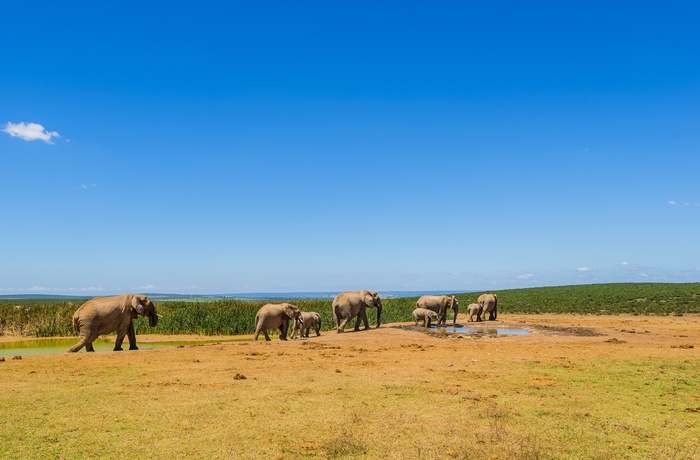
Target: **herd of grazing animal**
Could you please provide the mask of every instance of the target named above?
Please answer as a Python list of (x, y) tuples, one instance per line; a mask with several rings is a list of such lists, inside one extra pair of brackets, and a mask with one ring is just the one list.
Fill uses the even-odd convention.
[[(130, 350), (137, 350), (133, 320), (139, 316), (149, 317), (149, 326), (155, 327), (160, 317), (150, 299), (144, 295), (125, 294), (117, 296), (93, 298), (78, 308), (73, 317), (73, 325), (80, 337), (79, 342), (68, 351), (76, 352), (85, 347), (88, 352), (94, 351), (92, 343), (101, 335), (117, 332), (114, 351), (121, 351), (124, 338), (128, 338)], [(322, 324), (320, 315), (316, 312), (301, 312), (297, 306), (289, 303), (267, 304), (258, 310), (255, 319), (256, 326), (253, 340), (257, 341), (260, 334), (264, 335), (266, 341), (271, 341), (267, 329), (280, 329), (280, 340), (286, 340), (289, 334), (293, 340), (298, 330), (301, 337), (308, 337), (311, 329), (319, 336)], [(356, 318), (354, 331), (358, 331), (361, 321), (368, 330), (367, 308), (377, 310), (377, 328), (381, 323), (382, 303), (377, 292), (366, 290), (350, 292), (342, 292), (336, 296), (332, 303), (333, 319), (338, 334), (344, 332), (347, 323)], [(433, 320), (438, 328), (446, 326), (447, 309), (453, 309), (453, 325), (457, 324), (458, 302), (455, 296), (445, 296), (426, 295), (419, 298), (412, 314), (415, 324), (430, 327)], [(484, 294), (478, 297), (478, 303), (467, 306), (470, 323), (476, 318), (477, 322), (497, 319), (497, 296), (493, 294)], [(290, 335), (290, 321), (293, 327)]]

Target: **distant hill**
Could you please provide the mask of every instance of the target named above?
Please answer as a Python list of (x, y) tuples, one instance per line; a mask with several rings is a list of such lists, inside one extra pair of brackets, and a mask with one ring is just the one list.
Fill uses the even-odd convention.
[[(340, 291), (309, 291), (307, 292), (271, 292), (249, 293), (211, 294), (179, 294), (157, 293), (143, 293), (153, 300), (205, 300), (209, 299), (214, 300), (228, 298), (247, 300), (263, 300), (268, 299), (272, 300), (287, 299), (333, 299)], [(461, 293), (476, 292), (459, 290), (453, 291), (432, 291), (379, 291), (380, 297), (385, 299), (396, 298), (417, 297), (423, 295), (457, 294)], [(43, 294), (14, 294), (12, 295), (0, 295), (0, 299), (10, 300), (14, 299), (21, 300), (29, 300), (33, 299), (42, 300), (88, 299), (96, 296), (59, 295)]]
[(82, 296), (72, 295), (68, 296), (64, 295), (37, 294), (13, 294), (11, 295), (0, 295), (0, 300), (31, 300), (35, 299), (40, 300), (44, 299), (47, 300), (79, 299), (89, 299), (95, 296)]

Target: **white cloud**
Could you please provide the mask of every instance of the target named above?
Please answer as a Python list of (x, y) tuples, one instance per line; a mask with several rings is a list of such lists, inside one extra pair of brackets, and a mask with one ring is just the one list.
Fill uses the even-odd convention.
[(580, 267), (582, 268), (578, 268), (577, 271), (582, 272), (582, 273), (594, 271), (594, 269), (593, 268), (585, 267)]
[(56, 137), (57, 138), (61, 137), (58, 132), (54, 131), (48, 132), (41, 124), (33, 123), (29, 123), (21, 122), (16, 124), (9, 121), (4, 127), (3, 131), (13, 137), (18, 137), (26, 141), (41, 140), (49, 144), (53, 144), (52, 138)]
[(536, 275), (534, 274), (524, 274), (518, 276), (517, 279), (522, 280), (531, 280), (536, 278)]
[(700, 207), (700, 202), (691, 202), (685, 201), (681, 203), (678, 202), (674, 200), (669, 200), (668, 203), (670, 206), (674, 206), (681, 205), (687, 207)]
[(98, 186), (96, 184), (84, 185), (86, 184), (81, 184), (80, 188), (85, 189), (94, 188)]
[(137, 289), (155, 289), (158, 287), (152, 284), (147, 284), (149, 285), (141, 286)]

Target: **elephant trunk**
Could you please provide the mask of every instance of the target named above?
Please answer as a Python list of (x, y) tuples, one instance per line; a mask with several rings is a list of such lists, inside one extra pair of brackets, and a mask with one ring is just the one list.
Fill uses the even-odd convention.
[(377, 328), (380, 326), (381, 322), (382, 306), (381, 301), (377, 306)]
[(456, 322), (458, 313), (458, 308), (455, 304), (454, 310), (453, 326), (457, 327), (456, 326)]
[(149, 323), (150, 327), (154, 327), (157, 325), (160, 315), (159, 315), (154, 311), (152, 311), (149, 315)]

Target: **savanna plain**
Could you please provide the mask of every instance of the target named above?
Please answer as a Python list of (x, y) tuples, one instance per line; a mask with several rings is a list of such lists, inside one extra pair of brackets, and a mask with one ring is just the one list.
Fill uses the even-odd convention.
[[(137, 351), (31, 355), (0, 362), (0, 459), (138, 458), (411, 459), (700, 459), (700, 283), (595, 285), (498, 291), (498, 320), (479, 324), (480, 333), (458, 334), (420, 331), (409, 318), (416, 299), (385, 299), (381, 328), (336, 334), (330, 322), (330, 301), (298, 301), (300, 309), (320, 311), (326, 321), (321, 336), (286, 341), (252, 342), (248, 316), (253, 315), (262, 302), (155, 302), (163, 321), (153, 330), (136, 320), (139, 344), (159, 340), (206, 339), (220, 342)], [(63, 329), (81, 301), (0, 300), (0, 341), (72, 334)], [(495, 327), (530, 330), (528, 335), (490, 334)], [(481, 293), (458, 294), (461, 311)], [(472, 327), (463, 313), (456, 322)], [(247, 315), (244, 320), (229, 320), (234, 315)]]

